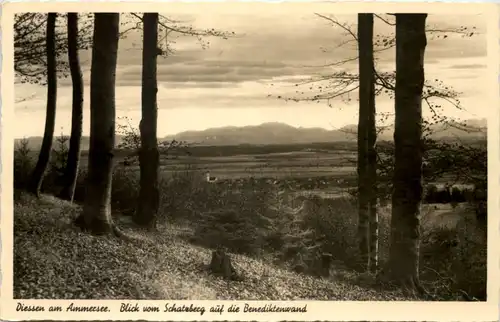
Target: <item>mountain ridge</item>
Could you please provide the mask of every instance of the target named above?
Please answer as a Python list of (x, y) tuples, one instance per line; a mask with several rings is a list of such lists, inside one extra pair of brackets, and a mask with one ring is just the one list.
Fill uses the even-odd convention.
[[(329, 130), (318, 127), (295, 127), (286, 123), (276, 122), (268, 122), (257, 125), (237, 126), (228, 126), (211, 128), (199, 131), (192, 130), (180, 132), (174, 135), (169, 135), (158, 139), (162, 141), (169, 141), (173, 139), (180, 141), (184, 141), (192, 145), (213, 145), (217, 146), (232, 145), (259, 145), (282, 144), (294, 144), (340, 142), (355, 142), (357, 138), (356, 134), (358, 125), (350, 124), (337, 129)], [(439, 125), (432, 126), (433, 132), (432, 137), (436, 139), (456, 138), (471, 139), (480, 139), (485, 137), (485, 131), (477, 132), (469, 132), (461, 130), (452, 126)], [(378, 140), (383, 141), (392, 141), (393, 127), (389, 127), (379, 131)], [(477, 128), (486, 129), (486, 119), (472, 119), (467, 121), (467, 124)], [(27, 137), (31, 149), (41, 146), (42, 136)], [(82, 136), (82, 150), (88, 150), (89, 142), (89, 136)], [(117, 147), (123, 140), (123, 135), (116, 135), (116, 143)], [(22, 139), (15, 139), (16, 144)]]

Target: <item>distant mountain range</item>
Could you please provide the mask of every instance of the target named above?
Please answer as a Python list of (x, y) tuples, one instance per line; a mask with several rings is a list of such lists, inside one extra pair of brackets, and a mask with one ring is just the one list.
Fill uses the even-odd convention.
[[(164, 137), (165, 140), (170, 140), (174, 138), (179, 141), (183, 141), (205, 145), (234, 145), (247, 144), (254, 145), (277, 144), (295, 144), (312, 143), (357, 141), (357, 125), (348, 125), (339, 129), (329, 130), (321, 128), (310, 128), (294, 127), (286, 124), (275, 122), (271, 122), (253, 126), (236, 127), (232, 126), (216, 128), (212, 128), (201, 131), (189, 131), (181, 132), (173, 136)], [(467, 126), (476, 129), (482, 129), (482, 131), (466, 131), (459, 129), (464, 127), (459, 124), (446, 125), (440, 124), (432, 127), (433, 138), (438, 139), (451, 139), (455, 138), (468, 139), (477, 139), (484, 138), (487, 123), (486, 119), (467, 120)], [(389, 141), (393, 141), (393, 127), (381, 129), (381, 131), (378, 136), (379, 140)]]
[[(288, 144), (320, 143), (327, 142), (356, 142), (357, 125), (348, 125), (339, 129), (329, 130), (321, 128), (310, 128), (294, 127), (283, 123), (275, 122), (271, 122), (253, 126), (247, 126), (239, 127), (231, 126), (216, 128), (212, 128), (201, 131), (189, 131), (181, 132), (175, 135), (165, 137), (160, 140), (170, 140), (175, 138), (178, 141), (184, 141), (194, 145), (217, 145), (217, 146), (246, 144), (251, 145)], [(459, 138), (463, 140), (472, 139), (480, 139), (485, 137), (487, 120), (485, 119), (475, 119), (473, 120), (467, 120), (467, 125), (476, 128), (484, 129), (481, 131), (465, 131), (449, 125), (439, 125), (433, 126), (433, 133), (432, 137), (436, 139), (450, 139)], [(392, 141), (393, 132), (393, 128), (386, 128), (378, 134), (379, 140)], [(29, 144), (31, 149), (38, 149), (41, 145), (42, 137), (29, 137)], [(82, 149), (87, 151), (89, 144), (89, 137), (82, 137)], [(122, 141), (123, 137), (117, 135), (116, 140), (117, 146)], [(15, 139), (17, 143), (21, 139)]]

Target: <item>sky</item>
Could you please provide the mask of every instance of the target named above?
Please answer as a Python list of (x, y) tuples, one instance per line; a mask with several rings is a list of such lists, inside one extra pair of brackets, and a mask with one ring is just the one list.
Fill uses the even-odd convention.
[[(209, 37), (203, 40), (210, 44), (205, 50), (196, 37), (169, 34), (175, 52), (166, 58), (158, 57), (158, 133), (160, 137), (188, 130), (201, 130), (213, 127), (256, 125), (266, 122), (280, 122), (299, 127), (318, 127), (333, 129), (357, 122), (357, 90), (342, 99), (334, 99), (330, 108), (325, 102), (290, 102), (277, 97), (296, 97), (297, 84), (312, 77), (341, 71), (357, 72), (357, 60), (333, 67), (325, 65), (357, 56), (355, 43), (345, 41), (352, 39), (342, 29), (315, 15), (314, 6), (295, 12), (279, 11), (252, 13), (205, 12), (193, 10), (188, 13), (172, 13), (165, 16), (200, 29), (212, 29), (234, 32), (235, 36), (228, 39)], [(429, 34), (425, 57), (426, 80), (438, 78), (458, 92), (464, 112), (443, 103), (445, 115), (462, 119), (487, 117), (488, 93), (484, 87), (487, 55), (486, 18), (480, 15), (431, 15), (426, 20), (431, 29), (448, 29), (466, 26), (477, 33), (472, 38), (450, 33), (445, 40)], [(117, 122), (123, 124), (122, 117), (127, 117), (137, 126), (141, 116), (141, 32), (132, 32), (119, 42), (116, 91)], [(46, 87), (15, 83), (15, 114), (17, 126), (15, 132), (16, 137), (43, 135), (46, 104)], [(71, 78), (58, 80), (57, 112), (55, 134), (70, 132), (72, 90)], [(84, 136), (89, 134), (90, 74), (90, 51), (80, 52), (85, 85), (84, 122)], [(378, 71), (394, 71), (395, 49), (376, 54)], [(394, 101), (386, 96), (379, 96), (376, 101), (378, 113), (394, 111)], [(327, 12), (319, 12), (349, 25), (356, 32), (356, 15), (333, 15)], [(375, 34), (387, 37), (395, 32), (395, 28), (375, 19)], [(123, 30), (131, 20), (122, 14)], [(301, 91), (310, 92), (309, 86), (300, 86)], [(424, 108), (424, 116), (429, 116), (429, 110)]]

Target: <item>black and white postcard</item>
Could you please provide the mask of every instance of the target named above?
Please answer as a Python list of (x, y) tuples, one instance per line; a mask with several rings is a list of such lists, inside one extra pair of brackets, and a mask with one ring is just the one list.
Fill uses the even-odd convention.
[(1, 73), (1, 316), (2, 320), (297, 321), (493, 321), (498, 319), (499, 287), (499, 10), (496, 4), (417, 2), (211, 2), (24, 2), (3, 4), (1, 15), (2, 68)]

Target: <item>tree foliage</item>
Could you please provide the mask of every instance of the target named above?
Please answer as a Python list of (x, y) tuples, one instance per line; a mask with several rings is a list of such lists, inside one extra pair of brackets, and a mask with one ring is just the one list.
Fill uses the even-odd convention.
[[(431, 117), (423, 120), (424, 172), (424, 181), (431, 181), (451, 176), (458, 182), (478, 182), (483, 187), (486, 179), (486, 136), (485, 129), (468, 123), (468, 122), (451, 118), (445, 115), (448, 109), (466, 110), (460, 99), (461, 93), (439, 79), (426, 79), (423, 86), (422, 101), (424, 105), (431, 113)], [(307, 78), (295, 84), (295, 94), (291, 96), (276, 96), (277, 99), (294, 102), (322, 102), (333, 108), (340, 102), (348, 103), (356, 99), (355, 94), (359, 89), (359, 73), (345, 71), (345, 64), (359, 62), (359, 55), (355, 54), (327, 64), (312, 67), (323, 67), (329, 72)], [(395, 33), (374, 35), (375, 72), (376, 96), (394, 99), (396, 75), (394, 71), (381, 71), (377, 64), (380, 54), (395, 48)], [(379, 183), (378, 190), (379, 198), (384, 202), (392, 193), (392, 180), (394, 160), (394, 142), (383, 142), (379, 140), (376, 145), (377, 153), (377, 174)], [(343, 32), (345, 40), (329, 49), (322, 48), (323, 51), (333, 51), (338, 48), (348, 46), (354, 49), (358, 48), (358, 38), (355, 26), (339, 20), (333, 16), (315, 14), (321, 19)], [(438, 41), (452, 37), (468, 38), (479, 34), (475, 27), (442, 28), (437, 26), (426, 24), (426, 35), (429, 41)], [(465, 142), (456, 137), (451, 140), (437, 140), (433, 136), (441, 130), (446, 130), (451, 128), (466, 133), (475, 133), (479, 142)], [(377, 111), (377, 133), (381, 133), (393, 128), (394, 113)], [(382, 15), (374, 14), (380, 21), (391, 26), (395, 26), (394, 16), (389, 14)], [(472, 161), (473, 167), (463, 167), (464, 162)], [(452, 160), (457, 161), (456, 166), (448, 166)], [(356, 131), (343, 130), (356, 136)], [(351, 162), (356, 163), (356, 159), (350, 159)]]
[[(15, 15), (14, 22), (14, 67), (18, 82), (46, 85), (46, 69), (47, 61), (45, 55), (45, 32), (48, 13), (20, 13)], [(159, 15), (159, 53), (165, 57), (175, 53), (175, 39), (180, 36), (187, 36), (196, 38), (202, 48), (206, 49), (210, 44), (210, 36), (225, 39), (236, 36), (235, 32), (217, 30), (213, 28), (201, 29), (196, 28), (186, 22)], [(66, 57), (68, 46), (66, 26), (62, 19), (59, 19), (55, 30), (55, 54), (58, 76), (65, 78), (69, 76), (69, 63)], [(92, 46), (92, 36), (94, 17), (92, 13), (78, 13), (78, 50), (89, 50)], [(121, 25), (120, 36), (125, 39), (131, 31), (143, 29), (143, 20), (142, 13), (125, 13), (127, 19), (122, 19)]]
[[(359, 73), (345, 71), (345, 64), (359, 61), (359, 55), (354, 55), (326, 64), (312, 67), (321, 67), (332, 70), (321, 75), (313, 76), (295, 84), (296, 88), (295, 95), (288, 97), (279, 96), (276, 98), (296, 102), (304, 101), (319, 102), (324, 102), (330, 107), (334, 107), (335, 102), (339, 100), (349, 102), (357, 98), (353, 95), (359, 88)], [(462, 93), (457, 91), (439, 79), (425, 79), (422, 99), (431, 111), (433, 115), (432, 120), (427, 121), (433, 124), (440, 122), (446, 122), (454, 126), (469, 130), (474, 130), (465, 124), (458, 122), (449, 122), (448, 118), (442, 115), (443, 109), (446, 105), (459, 109), (464, 109), (459, 98)], [(374, 35), (374, 48), (376, 96), (386, 96), (393, 99), (395, 87), (395, 71), (383, 72), (377, 67), (378, 55), (394, 48), (395, 44), (394, 33)], [(463, 26), (456, 28), (438, 28), (427, 24), (425, 33), (430, 40), (439, 40), (454, 36), (463, 37), (471, 37), (478, 34), (475, 27), (470, 28)], [(332, 16), (327, 16), (320, 14), (315, 14), (320, 18), (326, 21), (333, 26), (342, 30), (347, 39), (328, 51), (332, 51), (340, 47), (349, 46), (358, 47), (358, 38), (355, 27)], [(395, 25), (391, 16), (374, 15), (380, 20), (389, 25)], [(381, 122), (393, 116), (393, 113), (378, 113)]]
[[(23, 83), (28, 83), (46, 85), (47, 69), (47, 59), (45, 53), (45, 45), (46, 29), (48, 14), (35, 12), (33, 13), (20, 13), (15, 15), (14, 20), (14, 68), (17, 79)], [(56, 69), (59, 77), (69, 77), (69, 64), (66, 56), (68, 49), (68, 40), (65, 19), (58, 19), (56, 24), (54, 36), (55, 41), (54, 50), (55, 58), (57, 62)], [(90, 48), (92, 42), (93, 14), (80, 14), (78, 36), (78, 49), (82, 50)]]
[[(119, 136), (119, 143), (117, 144), (117, 148), (124, 151), (129, 151), (124, 159), (124, 164), (127, 165), (137, 162), (141, 145), (141, 138), (138, 126), (133, 125), (132, 120), (128, 117), (120, 117), (118, 118), (121, 122), (116, 124), (117, 130), (116, 132)], [(165, 157), (172, 153), (190, 154), (189, 149), (189, 144), (184, 141), (179, 141), (175, 139), (168, 140), (158, 139), (158, 147), (160, 154)]]
[[(202, 49), (207, 49), (210, 45), (210, 37), (215, 37), (225, 39), (236, 36), (235, 32), (217, 30), (213, 28), (202, 29), (196, 28), (189, 24), (189, 22), (174, 19), (163, 15), (159, 15), (158, 26), (158, 54), (164, 57), (166, 57), (176, 53), (175, 46), (175, 39), (179, 37), (194, 37), (198, 42)], [(127, 19), (122, 24), (123, 31), (121, 31), (121, 37), (127, 37), (128, 33), (132, 31), (139, 31), (143, 29), (144, 21), (143, 13), (134, 12), (127, 14)]]

